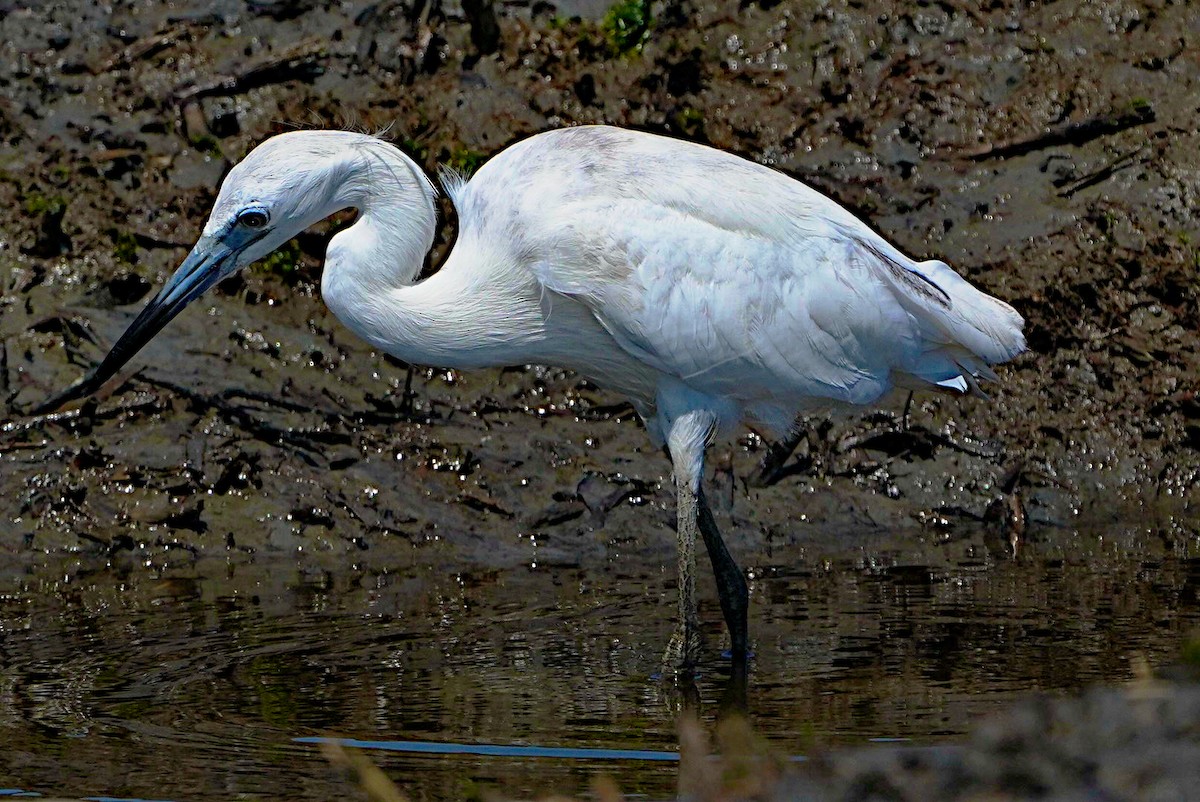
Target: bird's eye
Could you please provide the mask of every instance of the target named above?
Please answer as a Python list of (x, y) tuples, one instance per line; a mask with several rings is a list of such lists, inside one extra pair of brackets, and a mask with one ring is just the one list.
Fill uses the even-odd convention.
[(237, 219), (239, 224), (251, 229), (259, 229), (267, 225), (269, 219), (267, 214), (263, 211), (259, 210), (247, 210), (240, 213)]

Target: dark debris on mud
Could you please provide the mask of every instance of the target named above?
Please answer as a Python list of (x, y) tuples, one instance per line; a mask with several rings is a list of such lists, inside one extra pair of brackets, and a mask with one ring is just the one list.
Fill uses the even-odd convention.
[[(395, 549), (451, 541), (462, 555), (500, 564), (528, 559), (525, 546), (507, 551), (490, 536), (498, 530), (538, 536), (543, 559), (567, 564), (631, 548), (670, 554), (668, 468), (621, 400), (553, 368), (518, 368), (467, 375), (395, 364), (354, 340), (319, 303), (319, 259), (335, 220), (219, 290), (163, 333), (126, 376), (77, 409), (33, 419), (21, 413), (88, 367), (184, 255), (228, 166), (267, 135), (299, 126), (348, 126), (383, 131), (424, 165), (470, 169), (514, 139), (557, 126), (604, 121), (702, 141), (785, 171), (835, 197), (917, 258), (942, 258), (1026, 315), (1031, 352), (1003, 370), (989, 402), (920, 397), (886, 410), (808, 421), (795, 455), (762, 471), (770, 446), (751, 433), (710, 460), (718, 511), (748, 555), (782, 534), (794, 541), (846, 535), (846, 529), (901, 532), (920, 542), (952, 541), (960, 523), (992, 522), (1003, 551), (1038, 529), (1137, 517), (1180, 551), (1197, 548), (1194, 490), (1200, 464), (1199, 159), (1200, 68), (1192, 55), (1200, 23), (1188, 4), (1103, 2), (1062, 6), (730, 3), (648, 3), (651, 23), (632, 44), (615, 41), (598, 8), (540, 3), (475, 4), (258, 2), (249, 4), (11, 4), (0, 21), (0, 96), (0, 203), (14, 212), (0, 221), (0, 484), (4, 551), (73, 550), (102, 556), (131, 548), (168, 562), (197, 552)], [(431, 266), (454, 238), (450, 208)]]

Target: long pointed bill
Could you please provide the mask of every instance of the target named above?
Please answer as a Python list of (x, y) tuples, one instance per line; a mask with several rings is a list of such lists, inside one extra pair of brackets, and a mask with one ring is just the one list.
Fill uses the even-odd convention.
[(148, 303), (99, 364), (82, 379), (44, 402), (32, 410), (31, 414), (42, 414), (54, 411), (70, 401), (85, 397), (96, 391), (111, 378), (131, 359), (172, 319), (189, 303), (228, 274), (235, 251), (215, 237), (203, 237), (155, 297)]

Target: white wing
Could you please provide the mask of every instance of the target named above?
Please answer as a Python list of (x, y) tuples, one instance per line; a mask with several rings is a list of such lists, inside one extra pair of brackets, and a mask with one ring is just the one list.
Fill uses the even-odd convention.
[[(575, 128), (544, 134), (514, 146), (484, 168), (456, 201), (477, 206), (471, 215), (521, 239), (522, 258), (545, 289), (581, 300), (627, 353), (700, 391), (789, 414), (813, 399), (869, 404), (895, 385), (924, 382), (966, 390), (975, 387), (973, 375), (990, 376), (987, 366), (1023, 351), (1020, 316), (1007, 305), (980, 292), (941, 262), (914, 263), (834, 202), (782, 174), (715, 150), (651, 135), (606, 128)], [(487, 196), (470, 192), (478, 186), (493, 192), (503, 185), (507, 220), (480, 208)]]
[[(948, 289), (880, 252), (874, 245), (833, 229), (790, 241), (768, 239), (747, 231), (731, 231), (695, 217), (648, 203), (631, 202), (614, 207), (601, 228), (605, 231), (604, 249), (589, 260), (606, 266), (587, 275), (614, 275), (626, 266), (625, 280), (586, 284), (566, 260), (538, 262), (539, 278), (549, 289), (581, 299), (625, 349), (636, 357), (702, 391), (747, 402), (822, 399), (859, 404), (876, 400), (896, 383), (913, 377), (936, 384), (974, 373), (987, 375), (986, 364), (1010, 356), (1004, 343), (992, 343), (990, 334), (970, 326), (970, 293), (981, 295), (960, 279)], [(596, 223), (596, 211), (584, 218)]]

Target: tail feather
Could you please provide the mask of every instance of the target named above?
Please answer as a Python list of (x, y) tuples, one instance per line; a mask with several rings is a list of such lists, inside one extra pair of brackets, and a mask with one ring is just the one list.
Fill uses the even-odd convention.
[[(971, 363), (982, 361), (985, 366), (1006, 361), (1025, 351), (1024, 320), (1010, 305), (979, 290), (941, 260), (914, 262), (882, 238), (851, 234), (859, 247), (859, 253), (873, 256), (880, 277), (893, 289), (897, 301), (920, 324), (925, 338), (935, 352), (944, 348), (960, 349), (971, 356)], [(944, 374), (941, 379), (952, 378)]]
[(950, 299), (949, 308), (923, 306), (918, 317), (945, 336), (945, 343), (956, 345), (970, 352), (986, 365), (1007, 361), (1025, 350), (1026, 345), (1023, 333), (1024, 319), (1008, 304), (979, 290), (943, 262), (932, 260), (914, 264), (913, 270), (945, 291)]
[(1025, 350), (1024, 320), (1010, 305), (979, 290), (943, 262), (936, 260), (914, 263), (884, 241), (865, 243), (866, 250), (880, 260), (880, 275), (892, 288), (899, 303), (918, 324), (926, 347), (913, 364), (893, 372), (893, 382), (899, 386), (934, 386), (945, 390), (986, 397), (978, 383), (979, 379), (994, 381), (998, 378), (989, 366), (1009, 360)]

